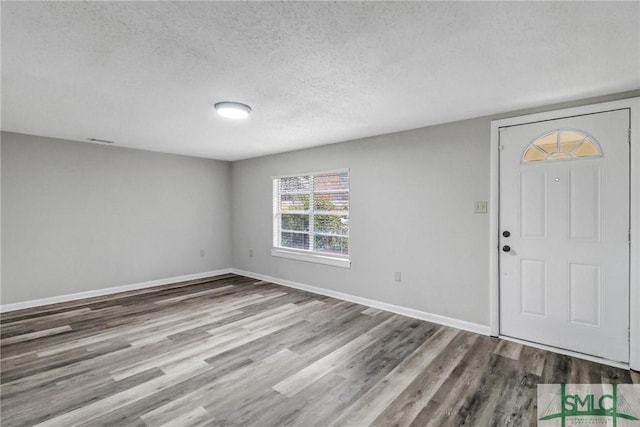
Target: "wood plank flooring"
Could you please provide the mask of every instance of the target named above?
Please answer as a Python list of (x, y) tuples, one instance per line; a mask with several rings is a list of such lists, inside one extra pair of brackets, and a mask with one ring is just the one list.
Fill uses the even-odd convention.
[(640, 381), (639, 374), (410, 318), (237, 275), (226, 276), (1, 314), (0, 414), (2, 426), (263, 426), (535, 426), (537, 383), (628, 383)]

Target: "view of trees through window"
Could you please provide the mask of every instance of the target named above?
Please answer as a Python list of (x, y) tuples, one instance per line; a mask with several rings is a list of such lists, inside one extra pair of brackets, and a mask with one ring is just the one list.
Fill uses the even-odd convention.
[(348, 255), (349, 251), (348, 243), (349, 235), (349, 172), (338, 172), (299, 176), (276, 178), (274, 182), (274, 246), (279, 247), (331, 254), (342, 255)]

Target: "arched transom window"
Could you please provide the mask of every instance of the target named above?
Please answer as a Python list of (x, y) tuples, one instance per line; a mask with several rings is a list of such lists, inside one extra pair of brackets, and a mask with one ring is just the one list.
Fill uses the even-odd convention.
[(602, 151), (597, 141), (592, 137), (580, 131), (572, 130), (557, 130), (544, 135), (531, 142), (524, 152), (522, 158), (523, 163), (551, 160), (575, 159), (599, 157), (603, 156)]

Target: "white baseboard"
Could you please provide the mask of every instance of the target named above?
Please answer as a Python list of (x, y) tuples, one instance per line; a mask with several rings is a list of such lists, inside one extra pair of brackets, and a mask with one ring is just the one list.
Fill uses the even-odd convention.
[(264, 275), (232, 268), (231, 273), (240, 275), (281, 285), (343, 300), (390, 312), (417, 319), (431, 322), (467, 331), (484, 335), (490, 335), (490, 327), (488, 326), (435, 314), (365, 298), (344, 293), (304, 284), (292, 281), (280, 279)]
[(144, 282), (89, 291), (51, 297), (15, 303), (0, 305), (0, 313), (41, 306), (101, 296), (122, 292), (147, 288), (209, 277), (232, 273), (230, 268), (193, 274), (160, 279)]

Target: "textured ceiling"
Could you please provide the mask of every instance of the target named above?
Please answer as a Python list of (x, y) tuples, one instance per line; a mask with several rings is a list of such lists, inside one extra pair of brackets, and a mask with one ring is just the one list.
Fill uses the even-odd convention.
[[(640, 88), (640, 2), (271, 2), (2, 2), (2, 130), (85, 141), (89, 138), (112, 140), (122, 146), (228, 160), (240, 159), (425, 126), (450, 121)], [(231, 99), (252, 105), (253, 113), (247, 121), (231, 121), (214, 115), (211, 103)]]

